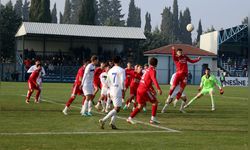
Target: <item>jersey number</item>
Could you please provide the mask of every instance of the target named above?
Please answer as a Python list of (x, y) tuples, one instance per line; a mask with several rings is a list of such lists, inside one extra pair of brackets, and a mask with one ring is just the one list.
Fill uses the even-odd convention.
[(117, 74), (118, 73), (112, 73), (113, 77), (113, 83), (115, 83), (116, 78)]

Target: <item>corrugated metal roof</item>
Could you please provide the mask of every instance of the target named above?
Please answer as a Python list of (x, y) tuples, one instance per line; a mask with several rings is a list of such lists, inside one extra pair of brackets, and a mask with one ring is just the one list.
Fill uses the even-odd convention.
[(51, 35), (71, 36), (84, 37), (91, 37), (110, 38), (131, 39), (146, 39), (143, 29), (139, 28), (131, 27), (122, 27), (106, 26), (102, 26), (82, 25), (62, 24), (43, 23), (27, 22), (23, 22), (21, 26), (16, 34), (16, 38), (17, 37), (23, 36), (29, 34)]
[(168, 45), (158, 48), (144, 52), (144, 55), (153, 55), (158, 54), (162, 55), (160, 54), (167, 55), (172, 55), (172, 47), (173, 45), (176, 49), (180, 48), (183, 49), (183, 53), (187, 55), (202, 56), (211, 56), (215, 57), (216, 55), (216, 54), (199, 48), (195, 47), (191, 45), (185, 44), (170, 44), (172, 45)]

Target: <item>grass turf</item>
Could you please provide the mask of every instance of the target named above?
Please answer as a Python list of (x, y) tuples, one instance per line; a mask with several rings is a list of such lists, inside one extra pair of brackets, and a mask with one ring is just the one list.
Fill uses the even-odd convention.
[[(233, 87), (226, 87), (223, 97), (216, 92), (215, 99), (215, 103), (217, 110), (211, 113), (211, 103), (208, 95), (194, 102), (187, 110), (188, 114), (181, 114), (178, 110), (180, 102), (176, 108), (170, 107), (166, 114), (159, 114), (168, 92), (169, 86), (162, 85), (163, 91), (163, 95), (158, 97), (160, 102), (157, 115), (161, 126), (181, 131), (180, 133), (170, 132), (150, 132), (153, 131), (164, 131), (163, 129), (141, 124), (132, 125), (128, 124), (125, 120), (117, 119), (117, 127), (120, 129), (113, 134), (108, 134), (115, 131), (106, 126), (104, 131), (98, 127), (98, 120), (104, 116), (95, 112), (93, 117), (81, 117), (79, 113), (81, 104), (81, 98), (79, 97), (73, 102), (72, 109), (68, 116), (64, 116), (61, 112), (71, 93), (72, 84), (52, 83), (43, 83), (42, 99), (48, 100), (58, 103), (54, 104), (45, 101), (39, 104), (34, 104), (32, 99), (29, 105), (25, 103), (25, 97), (27, 90), (27, 84), (23, 83), (1, 82), (0, 87), (0, 149), (26, 149), (30, 150), (43, 149), (50, 149), (54, 150), (59, 149), (138, 149), (194, 149), (209, 149), (213, 150), (218, 149), (248, 149), (248, 132), (247, 128), (248, 124), (248, 107), (247, 88)], [(141, 112), (135, 119), (148, 123), (151, 115), (151, 106), (148, 102), (146, 113)], [(65, 134), (51, 135), (47, 134), (41, 135), (37, 134), (25, 135), (5, 135), (2, 133), (46, 133), (44, 132), (53, 133), (76, 132), (89, 133), (87, 134)], [(197, 86), (188, 86), (185, 92), (190, 100), (197, 92)], [(129, 110), (125, 111), (122, 110), (118, 115), (124, 118), (129, 116)], [(98, 134), (102, 132), (108, 133)]]

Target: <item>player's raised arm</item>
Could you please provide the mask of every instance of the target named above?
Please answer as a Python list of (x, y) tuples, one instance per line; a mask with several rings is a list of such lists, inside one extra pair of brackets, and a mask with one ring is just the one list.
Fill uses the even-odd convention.
[(193, 63), (195, 63), (201, 60), (201, 57), (197, 57), (196, 59), (190, 59), (187, 55), (186, 57), (188, 62)]
[(27, 73), (31, 73), (35, 71), (35, 65), (32, 66), (28, 69)]
[(42, 67), (41, 74), (42, 72), (41, 76), (43, 77), (47, 74), (46, 73), (44, 69), (44, 67)]
[(172, 56), (174, 61), (177, 61), (178, 59), (176, 55), (176, 51), (174, 46), (172, 46), (171, 50), (172, 48)]

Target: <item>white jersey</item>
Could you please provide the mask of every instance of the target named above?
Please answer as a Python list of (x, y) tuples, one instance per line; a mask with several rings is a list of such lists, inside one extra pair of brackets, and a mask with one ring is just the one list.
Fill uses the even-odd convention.
[[(41, 77), (44, 77), (46, 74), (44, 69), (42, 66), (42, 69), (37, 79), (37, 83), (40, 84), (41, 84), (42, 80)], [(28, 69), (27, 73), (32, 73), (38, 68), (36, 67), (38, 66), (34, 65), (32, 66)]]
[(117, 97), (122, 98), (122, 90), (123, 90), (125, 86), (124, 87), (124, 82), (126, 77), (125, 76), (125, 70), (122, 68), (118, 66), (115, 66), (111, 68), (108, 73), (108, 85), (110, 89), (110, 95), (114, 97)]
[[(171, 98), (174, 98), (176, 96), (180, 89), (180, 82), (176, 87), (174, 91), (171, 96)], [(170, 82), (170, 86), (171, 84), (172, 86), (176, 75), (176, 73), (174, 73), (171, 78)], [(183, 92), (181, 97), (184, 97), (185, 95), (185, 93)]]
[(102, 86), (102, 87), (106, 87), (107, 88), (108, 87), (107, 80), (108, 73), (106, 72), (104, 72), (100, 74), (100, 78), (99, 76)]
[(82, 83), (83, 87), (85, 86), (89, 86), (93, 85), (93, 79), (94, 77), (95, 65), (91, 63), (87, 65), (85, 69), (84, 74), (82, 79)]

